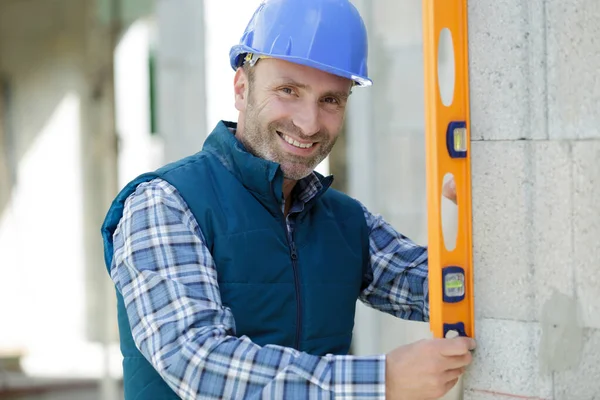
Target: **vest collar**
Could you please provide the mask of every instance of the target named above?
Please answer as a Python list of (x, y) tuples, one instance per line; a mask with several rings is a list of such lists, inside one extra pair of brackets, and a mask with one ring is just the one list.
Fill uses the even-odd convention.
[[(281, 206), (283, 199), (283, 174), (279, 164), (274, 162), (257, 157), (248, 152), (243, 144), (238, 140), (234, 134), (237, 124), (229, 121), (220, 121), (205, 141), (203, 149), (217, 157), (226, 169), (230, 171), (244, 186), (250, 192), (270, 210), (277, 213), (281, 213)], [(333, 177), (325, 177), (315, 172), (322, 186), (321, 190), (311, 199), (310, 203), (324, 193), (332, 183)]]

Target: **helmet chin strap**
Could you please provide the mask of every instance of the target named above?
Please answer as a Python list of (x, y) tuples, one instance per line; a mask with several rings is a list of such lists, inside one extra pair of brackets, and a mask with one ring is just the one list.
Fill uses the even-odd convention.
[(247, 53), (244, 59), (244, 60), (243, 64), (247, 64), (251, 67), (254, 67), (260, 58), (260, 57), (256, 55), (253, 53)]

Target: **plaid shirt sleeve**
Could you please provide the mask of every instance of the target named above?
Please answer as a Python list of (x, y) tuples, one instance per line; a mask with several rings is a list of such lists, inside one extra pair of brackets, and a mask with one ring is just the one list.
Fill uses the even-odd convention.
[(370, 268), (365, 279), (366, 287), (361, 294), (360, 300), (371, 307), (403, 319), (429, 322), (428, 280), (428, 264), (427, 249), (416, 244), (406, 237), (399, 233), (379, 215), (372, 215), (363, 204), (363, 209), (370, 232)]
[(315, 356), (277, 345), (258, 346), (245, 336), (235, 337), (235, 320), (230, 310), (222, 305), (214, 261), (204, 243), (201, 231), (190, 210), (173, 187), (159, 178), (147, 183), (141, 184), (125, 203), (124, 214), (114, 235), (114, 252), (111, 277), (124, 299), (134, 339), (137, 346), (171, 388), (183, 399), (301, 398), (306, 399), (385, 399), (385, 356)]

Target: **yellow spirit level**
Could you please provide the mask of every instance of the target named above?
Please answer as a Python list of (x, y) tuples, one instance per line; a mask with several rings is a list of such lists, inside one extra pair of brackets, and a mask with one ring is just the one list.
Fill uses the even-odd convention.
[[(429, 289), (430, 315), (430, 326), (435, 338), (443, 338), (452, 330), (463, 336), (474, 337), (473, 280), (472, 254), (471, 215), (470, 136), (468, 65), (467, 0), (423, 0), (424, 59), (425, 73), (427, 188), (428, 206)], [(452, 174), (456, 183), (458, 214), (458, 229), (455, 249), (447, 250), (444, 240), (442, 227), (441, 202), (443, 179), (446, 174)], [(455, 82), (451, 104), (445, 105), (441, 97), (439, 71), (439, 45), (443, 28), (448, 28), (453, 41)]]

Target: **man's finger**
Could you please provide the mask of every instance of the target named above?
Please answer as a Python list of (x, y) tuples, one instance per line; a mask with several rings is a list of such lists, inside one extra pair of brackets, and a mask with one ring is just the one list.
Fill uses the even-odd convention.
[(445, 388), (446, 393), (447, 393), (457, 384), (458, 380), (458, 378), (455, 379), (446, 383)]
[(465, 372), (466, 368), (462, 367), (463, 368), (458, 368), (446, 371), (444, 375), (444, 381), (447, 382), (455, 381), (457, 379)]
[(456, 191), (456, 185), (454, 179), (452, 179), (444, 184), (442, 190), (442, 195), (455, 203), (457, 202), (456, 196), (457, 198)]
[(471, 350), (473, 350), (476, 346), (476, 342), (472, 338), (464, 337), (455, 337), (457, 338), (445, 339), (442, 340), (442, 347), (440, 351), (441, 355), (446, 356), (459, 356), (467, 354)]
[(466, 367), (471, 364), (472, 360), (472, 356), (470, 352), (467, 352), (466, 354), (458, 356), (451, 356), (445, 358), (446, 364), (446, 370), (454, 370), (454, 369)]

